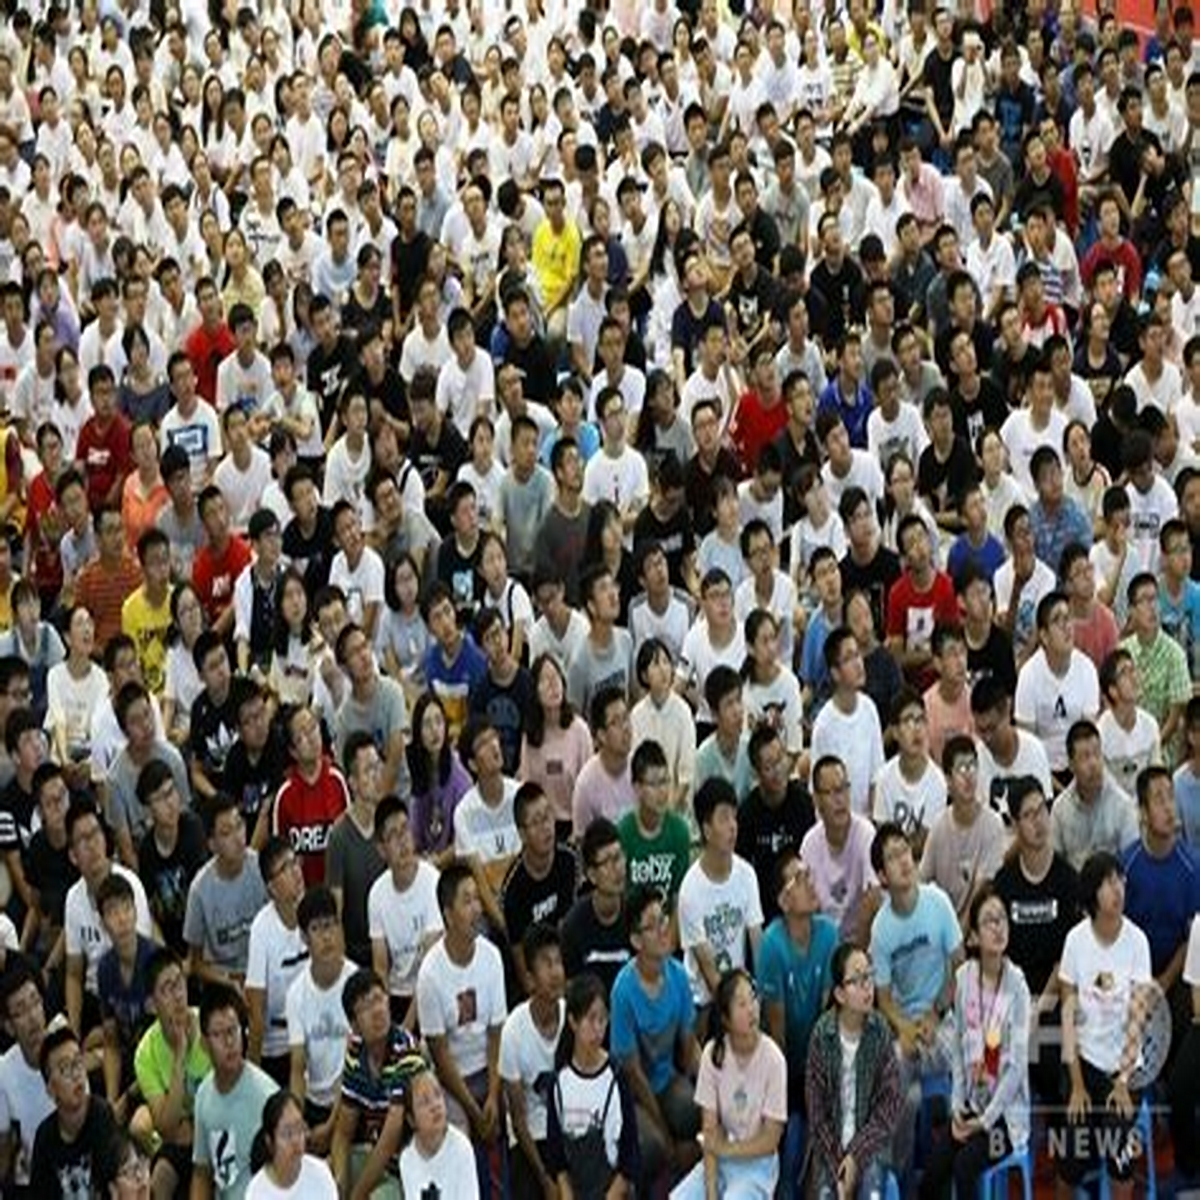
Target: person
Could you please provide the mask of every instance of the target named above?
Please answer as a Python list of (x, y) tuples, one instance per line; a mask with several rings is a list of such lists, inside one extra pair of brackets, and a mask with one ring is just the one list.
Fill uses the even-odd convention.
[(0, 1059), (0, 1162), (4, 1167), (0, 1174), (15, 1190), (27, 1189), (34, 1141), (38, 1128), (54, 1111), (54, 1102), (46, 1088), (40, 1069), (40, 1052), (48, 1029), (42, 980), (31, 963), (6, 960), (6, 969), (0, 984), (0, 1015), (13, 1040)]
[(387, 796), (376, 807), (374, 836), (384, 855), (387, 869), (372, 885), (366, 902), (372, 965), (378, 976), (386, 981), (394, 1019), (409, 1029), (415, 1028), (415, 1000), (418, 968), (425, 953), (445, 929), (436, 898), (439, 875), (437, 868), (416, 854), (408, 807), (398, 796)]
[(616, 822), (635, 807), (636, 798), (630, 772), (632, 732), (625, 689), (617, 686), (605, 686), (592, 693), (589, 715), (596, 752), (589, 758), (576, 779), (572, 801), (573, 836), (577, 842), (593, 819), (601, 816)]
[(627, 873), (625, 856), (617, 827), (606, 818), (597, 818), (588, 826), (580, 845), (580, 853), (589, 890), (580, 895), (568, 912), (561, 925), (565, 963), (570, 979), (586, 970), (602, 979), (609, 996), (617, 974), (631, 956), (624, 916)]
[(264, 1103), (279, 1088), (273, 1079), (244, 1055), (248, 1012), (241, 994), (228, 984), (207, 984), (200, 1007), (200, 1027), (213, 1068), (197, 1088), (194, 1110), (193, 1165), (191, 1195), (219, 1200), (242, 1200), (250, 1177), (250, 1152), (261, 1122)]
[(700, 831), (701, 852), (684, 877), (678, 904), (680, 939), (697, 1009), (703, 1012), (711, 1002), (722, 974), (732, 967), (741, 967), (757, 959), (762, 933), (763, 918), (756, 876), (748, 863), (736, 854), (738, 799), (732, 785), (718, 777), (707, 781), (697, 789), (694, 805), (697, 825)]
[[(474, 1140), (481, 1194), (500, 1196), (503, 1145), (501, 1121), (500, 1035), (508, 1010), (502, 961), (499, 950), (476, 931), (482, 908), (478, 886), (469, 865), (457, 862), (446, 867), (438, 879), (437, 898), (446, 932), (425, 955), (417, 972), (416, 1004), (418, 1024), (427, 1043), (439, 1081), (448, 1093), (448, 1106), (451, 1122)], [(462, 1004), (464, 994), (474, 997), (472, 1003)]]
[(327, 1154), (331, 1142), (346, 1039), (350, 1033), (350, 1023), (343, 1006), (344, 989), (357, 968), (347, 959), (336, 902), (330, 889), (322, 886), (306, 890), (297, 909), (297, 922), (309, 957), (287, 989), (285, 1008), (290, 1059), (289, 1084), (292, 1095), (304, 1096), (303, 1115), (309, 1136), (309, 1144), (315, 1153)]
[(696, 1087), (697, 1104), (701, 1107), (703, 1159), (671, 1194), (681, 1200), (745, 1191), (767, 1195), (774, 1193), (779, 1176), (778, 1149), (787, 1120), (787, 1064), (781, 1047), (761, 1030), (759, 1001), (752, 975), (735, 967), (723, 974), (714, 998), (713, 1023), (714, 1034), (702, 1053)]
[(102, 1173), (102, 1157), (108, 1150), (116, 1131), (112, 1110), (103, 1098), (91, 1094), (88, 1086), (86, 1060), (77, 1034), (67, 1026), (46, 1032), (40, 1051), (41, 1075), (54, 1104), (54, 1112), (42, 1121), (35, 1134), (30, 1169), (30, 1194), (48, 1197), (92, 1194), (93, 1183)]
[(628, 869), (628, 881), (632, 886), (648, 884), (657, 889), (669, 911), (673, 911), (680, 887), (690, 862), (690, 833), (687, 820), (671, 807), (672, 782), (666, 756), (661, 745), (652, 738), (640, 742), (633, 754), (631, 773), (637, 800), (635, 808), (623, 816), (617, 825)]
[(979, 756), (978, 783), (980, 796), (1007, 821), (1013, 801), (1012, 789), (1014, 781), (1031, 777), (1039, 781), (1045, 795), (1052, 794), (1052, 781), (1048, 758), (1041, 742), (1032, 733), (1013, 725), (1011, 692), (1000, 677), (985, 675), (977, 680), (972, 689), (971, 698), (972, 717)]
[(896, 1165), (905, 1167), (911, 1159), (913, 1131), (921, 1094), (921, 1080), (927, 1076), (944, 1074), (951, 1060), (953, 1038), (949, 1014), (955, 974), (964, 957), (962, 931), (951, 901), (935, 883), (921, 883), (910, 845), (899, 826), (886, 823), (879, 828), (871, 847), (872, 864), (888, 893), (871, 926), (871, 959), (875, 966), (879, 1008), (893, 1030), (897, 1044), (901, 1081), (905, 1096), (905, 1114), (897, 1126)]
[(608, 1023), (607, 989), (600, 978), (587, 972), (572, 976), (566, 992), (566, 1021), (557, 1049), (548, 1110), (547, 1164), (561, 1192), (586, 1200), (627, 1200), (640, 1177), (637, 1123), (632, 1095), (622, 1073), (617, 1070), (604, 1046)]
[[(380, 977), (368, 968), (360, 968), (346, 981), (342, 994), (343, 1011), (352, 1029), (345, 1043), (341, 1080), (329, 1162), (341, 1195), (366, 1200), (384, 1179), (390, 1161), (395, 1155), (403, 1137), (406, 1110), (404, 1079), (425, 1065), (409, 1032), (391, 1019), (386, 988)], [(383, 1193), (395, 1200), (396, 1186), (385, 1182)]]
[(1070, 1092), (1067, 1110), (1068, 1125), (1077, 1127), (1077, 1136), (1067, 1138), (1068, 1151), (1057, 1159), (1057, 1195), (1064, 1199), (1101, 1159), (1111, 1181), (1112, 1196), (1126, 1200), (1134, 1194), (1131, 1173), (1138, 1152), (1130, 1135), (1141, 1098), (1130, 1079), (1141, 1047), (1141, 1035), (1149, 1008), (1146, 992), (1152, 980), (1150, 952), (1146, 934), (1124, 915), (1125, 879), (1119, 860), (1111, 853), (1102, 849), (1089, 856), (1080, 870), (1080, 902), (1085, 914), (1066, 936), (1059, 973), (1063, 1007), (1063, 1060), (1069, 1073)]
[(522, 959), (529, 977), (528, 999), (515, 1007), (506, 1018), (500, 1037), (499, 1066), (507, 1115), (511, 1194), (519, 1200), (534, 1200), (557, 1187), (544, 1164), (547, 1145), (547, 1099), (543, 1081), (553, 1073), (555, 1051), (565, 1023), (564, 987), (565, 981), (560, 936), (553, 925), (539, 920), (526, 929), (522, 944)]
[(307, 1153), (307, 1129), (301, 1103), (293, 1093), (281, 1090), (271, 1095), (263, 1105), (261, 1124), (251, 1148), (251, 1168), (254, 1172), (245, 1190), (245, 1200), (279, 1200), (292, 1195), (314, 1200), (337, 1200), (338, 1192), (331, 1171), (324, 1160)]
[(872, 816), (877, 822), (894, 821), (904, 829), (918, 857), (923, 850), (929, 830), (945, 810), (947, 793), (946, 778), (929, 753), (928, 717), (924, 700), (913, 688), (905, 687), (896, 695), (891, 712), (891, 725), (895, 732), (897, 753), (885, 763), (875, 782), (875, 807)]
[(920, 1198), (927, 1200), (940, 1196), (950, 1177), (958, 1195), (975, 1195), (982, 1173), (1015, 1150), (1023, 1150), (1031, 1135), (1028, 1047), (1030, 1024), (1030, 992), (1021, 970), (1007, 957), (1008, 917), (1004, 899), (987, 884), (971, 899), (967, 928), (973, 955), (956, 970), (953, 1017), (955, 1037), (952, 1072), (950, 1137), (936, 1146), (920, 1182)]
[(413, 1136), (400, 1155), (399, 1162), (400, 1185), (405, 1196), (455, 1195), (465, 1200), (479, 1200), (479, 1187), (472, 1170), (472, 1146), (466, 1135), (448, 1121), (444, 1091), (434, 1071), (422, 1066), (404, 1081), (405, 1107)]
[(812, 1138), (815, 1191), (819, 1200), (851, 1197), (863, 1200), (882, 1192), (884, 1177), (891, 1164), (891, 1143), (901, 1114), (903, 1098), (891, 1027), (875, 1006), (875, 982), (870, 955), (849, 941), (835, 949), (830, 967), (833, 1002), (813, 1028), (805, 1073), (806, 1115)]

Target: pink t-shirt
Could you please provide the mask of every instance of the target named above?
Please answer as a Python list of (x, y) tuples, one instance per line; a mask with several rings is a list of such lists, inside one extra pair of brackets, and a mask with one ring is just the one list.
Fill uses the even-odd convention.
[(1111, 609), (1101, 603), (1096, 603), (1090, 618), (1084, 621), (1073, 620), (1073, 634), (1075, 647), (1088, 657), (1099, 671), (1103, 663), (1116, 647), (1120, 638), (1120, 632)]
[(521, 780), (539, 783), (550, 802), (556, 821), (569, 822), (572, 818), (572, 801), (577, 778), (593, 752), (592, 736), (585, 721), (576, 715), (568, 729), (547, 728), (541, 747), (530, 746), (527, 739), (523, 740), (520, 776)]
[(721, 1127), (732, 1142), (746, 1142), (761, 1132), (764, 1119), (773, 1119), (785, 1124), (788, 1118), (787, 1101), (787, 1064), (782, 1051), (770, 1037), (761, 1034), (757, 1048), (747, 1061), (741, 1063), (726, 1042), (721, 1068), (713, 1065), (713, 1041), (704, 1047), (695, 1089), (695, 1101), (701, 1107), (717, 1114)]
[(576, 781), (572, 805), (574, 838), (580, 839), (592, 821), (598, 817), (603, 817), (615, 823), (636, 805), (636, 795), (631, 778), (630, 764), (628, 760), (621, 774), (613, 777), (605, 768), (598, 753), (590, 758)]
[(934, 684), (923, 694), (930, 745), (929, 753), (932, 760), (940, 766), (943, 748), (948, 740), (956, 734), (974, 735), (973, 719), (970, 706), (970, 693), (968, 688), (964, 688), (956, 702), (950, 704), (941, 696), (938, 685)]
[(877, 880), (870, 861), (870, 851), (875, 831), (868, 818), (853, 813), (846, 843), (837, 855), (831, 851), (823, 822), (819, 821), (806, 833), (801, 844), (800, 857), (809, 868), (820, 901), (821, 911), (836, 922), (843, 937), (853, 933), (858, 916), (859, 907), (867, 888), (877, 886)]

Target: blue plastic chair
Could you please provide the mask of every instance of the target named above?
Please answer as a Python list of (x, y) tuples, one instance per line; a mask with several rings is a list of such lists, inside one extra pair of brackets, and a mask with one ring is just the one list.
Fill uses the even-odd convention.
[(1023, 1150), (1014, 1151), (1008, 1156), (985, 1171), (979, 1180), (978, 1191), (978, 1200), (1008, 1200), (1008, 1176), (1015, 1171), (1021, 1173), (1023, 1200), (1033, 1200), (1034, 1155), (1032, 1135), (1028, 1141)]
[[(1143, 1096), (1138, 1111), (1135, 1126), (1141, 1139), (1146, 1163), (1145, 1190), (1137, 1193), (1149, 1200), (1157, 1200), (1157, 1186), (1153, 1136), (1153, 1118), (1148, 1098)], [(1093, 1175), (1085, 1183), (1098, 1183), (1098, 1200), (1111, 1200), (1111, 1183), (1106, 1163)]]
[(889, 1171), (886, 1175), (884, 1185), (883, 1200), (901, 1200), (901, 1195), (899, 1183), (894, 1173)]

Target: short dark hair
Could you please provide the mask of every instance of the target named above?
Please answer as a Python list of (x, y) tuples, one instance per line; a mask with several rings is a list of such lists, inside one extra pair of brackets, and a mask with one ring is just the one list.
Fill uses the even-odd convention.
[(693, 807), (697, 825), (700, 830), (702, 843), (705, 839), (704, 827), (712, 818), (717, 808), (723, 805), (731, 807), (736, 811), (738, 807), (738, 796), (732, 784), (724, 778), (714, 776), (706, 780), (696, 791)]
[(1094, 852), (1085, 862), (1079, 871), (1078, 892), (1079, 902), (1089, 917), (1094, 919), (1098, 911), (1098, 893), (1103, 884), (1113, 877), (1124, 878), (1124, 871), (1117, 855), (1105, 850)]
[(240, 992), (228, 984), (210, 982), (205, 985), (201, 1000), (199, 1018), (201, 1032), (207, 1035), (211, 1019), (218, 1013), (224, 1011), (232, 1011), (236, 1016), (244, 1038), (249, 1022), (249, 1016), (245, 1000)]

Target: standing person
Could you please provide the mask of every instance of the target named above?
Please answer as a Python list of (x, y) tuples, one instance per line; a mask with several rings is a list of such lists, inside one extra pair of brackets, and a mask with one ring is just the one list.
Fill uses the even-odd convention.
[(245, 1057), (244, 1033), (248, 1017), (246, 1006), (239, 992), (225, 984), (206, 986), (200, 1010), (200, 1026), (213, 1068), (196, 1092), (191, 1193), (192, 1200), (242, 1200), (251, 1175), (250, 1164), (251, 1147), (262, 1121), (263, 1105), (278, 1088), (273, 1079)]
[(813, 1031), (807, 1060), (805, 1090), (807, 1119), (813, 1143), (813, 1164), (818, 1200), (862, 1199), (880, 1193), (891, 1158), (891, 1143), (904, 1105), (892, 1031), (885, 1018), (875, 1008), (875, 989), (871, 958), (865, 951), (846, 941), (835, 950), (831, 964), (833, 1005), (820, 1017)]
[(1066, 936), (1059, 973), (1063, 1002), (1063, 1059), (1069, 1074), (1068, 1123), (1079, 1128), (1079, 1136), (1068, 1139), (1070, 1153), (1057, 1158), (1057, 1197), (1066, 1200), (1090, 1170), (1101, 1164), (1108, 1173), (1115, 1200), (1130, 1200), (1134, 1193), (1131, 1175), (1136, 1155), (1129, 1152), (1141, 1096), (1129, 1082), (1139, 1054), (1143, 1024), (1151, 1006), (1146, 992), (1152, 980), (1150, 950), (1146, 935), (1124, 915), (1125, 879), (1118, 858), (1105, 850), (1089, 856), (1080, 872), (1080, 901), (1086, 915)]
[(735, 968), (724, 973), (715, 993), (713, 1018), (714, 1034), (702, 1053), (695, 1096), (702, 1113), (703, 1159), (671, 1194), (681, 1200), (700, 1200), (713, 1194), (735, 1195), (744, 1190), (751, 1194), (772, 1195), (779, 1180), (778, 1150), (787, 1120), (787, 1065), (781, 1047), (761, 1031), (759, 1001), (752, 977), (745, 969)]
[(265, 1071), (281, 1088), (290, 1080), (290, 1057), (287, 1038), (286, 999), (289, 986), (303, 968), (308, 955), (298, 924), (297, 909), (305, 888), (299, 860), (286, 840), (273, 835), (259, 854), (258, 864), (271, 904), (262, 908), (251, 922), (244, 998), (249, 1012), (247, 1057)]
[(566, 1022), (557, 1050), (549, 1107), (547, 1167), (558, 1182), (560, 1193), (584, 1200), (628, 1200), (639, 1177), (639, 1146), (634, 1101), (623, 1075), (616, 1069), (605, 1047), (608, 1022), (607, 989), (598, 976), (586, 973), (572, 977), (566, 993)]
[(937, 1143), (919, 1188), (922, 1200), (935, 1200), (952, 1177), (957, 1196), (975, 1195), (982, 1173), (1016, 1149), (1024, 1149), (1031, 1134), (1028, 1046), (1030, 1026), (1030, 993), (1021, 970), (1007, 958), (1008, 918), (1003, 898), (987, 884), (972, 899), (968, 922), (968, 937), (974, 954), (956, 973), (954, 1010), (955, 1050), (952, 1060), (951, 1137)]

